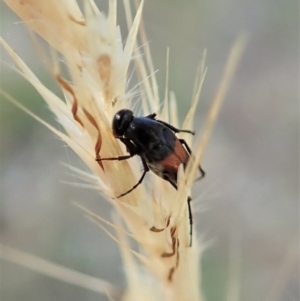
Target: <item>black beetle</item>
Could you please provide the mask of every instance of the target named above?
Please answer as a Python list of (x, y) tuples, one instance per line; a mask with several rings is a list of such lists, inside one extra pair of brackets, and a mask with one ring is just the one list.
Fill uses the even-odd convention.
[[(160, 177), (167, 181), (177, 190), (177, 174), (180, 163), (185, 168), (191, 155), (191, 151), (188, 145), (184, 139), (178, 139), (174, 133), (182, 132), (194, 134), (194, 132), (187, 130), (180, 130), (163, 121), (155, 119), (156, 115), (155, 113), (149, 115), (145, 117), (134, 117), (133, 112), (127, 109), (124, 109), (117, 112), (114, 116), (112, 124), (113, 136), (125, 144), (129, 155), (116, 157), (96, 159), (99, 161), (108, 160), (126, 160), (136, 155), (140, 156), (144, 168), (144, 172), (138, 182), (130, 189), (116, 198), (119, 198), (133, 191), (143, 180), (147, 172), (150, 170)], [(189, 196), (188, 201), (188, 206), (190, 225), (190, 234), (192, 238), (192, 215), (190, 203), (191, 199)], [(201, 174), (200, 178), (204, 177), (205, 173), (199, 165), (199, 170)]]

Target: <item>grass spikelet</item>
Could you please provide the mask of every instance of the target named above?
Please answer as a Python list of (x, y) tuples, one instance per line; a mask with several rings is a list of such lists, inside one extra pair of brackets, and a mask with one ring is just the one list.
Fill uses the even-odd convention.
[[(114, 206), (118, 214), (114, 218), (114, 224), (107, 223), (84, 208), (84, 213), (95, 223), (106, 230), (119, 243), (127, 273), (128, 288), (122, 300), (162, 300), (177, 301), (188, 300), (199, 301), (204, 300), (201, 291), (201, 278), (199, 269), (203, 245), (194, 231), (193, 246), (189, 247), (189, 221), (186, 202), (196, 173), (196, 166), (200, 162), (211, 131), (243, 47), (244, 42), (241, 38), (233, 49), (224, 77), (208, 118), (206, 130), (195, 151), (195, 156), (185, 173), (181, 167), (179, 173), (178, 191), (172, 188), (170, 184), (155, 176), (149, 175), (149, 185), (144, 182), (136, 189), (129, 194), (119, 199), (114, 198), (138, 182), (140, 175), (140, 167), (139, 158), (133, 158), (127, 161), (96, 161), (95, 158), (120, 156), (126, 152), (123, 146), (112, 136), (111, 121), (115, 113), (120, 109), (133, 107), (132, 98), (133, 91), (128, 88), (128, 70), (134, 54), (140, 53), (136, 41), (142, 14), (143, 2), (142, 0), (132, 21), (128, 0), (124, 0), (128, 23), (130, 27), (128, 36), (124, 45), (119, 27), (116, 22), (116, 0), (110, 0), (108, 17), (100, 12), (92, 0), (85, 2), (83, 14), (75, 1), (4, 0), (8, 6), (20, 16), (27, 26), (41, 36), (51, 46), (52, 50), (59, 53), (53, 63), (53, 74), (63, 93), (65, 99), (61, 99), (43, 85), (30, 69), (2, 38), (0, 42), (15, 62), (21, 74), (35, 87), (63, 127), (64, 132), (59, 131), (30, 113), (57, 135), (84, 161), (92, 173), (93, 183)], [(146, 46), (146, 58), (138, 55), (135, 61), (138, 75), (141, 81), (140, 89), (146, 92), (143, 101), (143, 113), (156, 112), (159, 118), (170, 122), (178, 127), (176, 97), (166, 87), (163, 109), (159, 110), (160, 101), (158, 97), (155, 75), (149, 50)], [(184, 123), (185, 129), (192, 129), (194, 116), (206, 70), (202, 62), (196, 82), (193, 101)], [(58, 55), (62, 57), (68, 69), (68, 77), (63, 77), (58, 59)], [(140, 246), (139, 251), (132, 251), (128, 237), (134, 238)], [(162, 231), (150, 231), (154, 227)], [(150, 77), (146, 70), (152, 71)], [(27, 110), (20, 104), (16, 104), (21, 108)]]

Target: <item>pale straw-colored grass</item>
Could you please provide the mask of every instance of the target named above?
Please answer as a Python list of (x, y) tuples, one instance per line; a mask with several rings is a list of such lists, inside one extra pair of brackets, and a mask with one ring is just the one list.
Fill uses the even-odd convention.
[[(141, 175), (139, 158), (133, 158), (127, 161), (109, 161), (97, 162), (95, 158), (120, 156), (126, 153), (125, 148), (112, 136), (111, 123), (114, 114), (120, 109), (133, 107), (132, 96), (136, 91), (130, 91), (128, 84), (130, 63), (134, 60), (136, 72), (140, 81), (141, 102), (142, 114), (157, 113), (158, 117), (178, 127), (176, 102), (174, 93), (170, 93), (166, 86), (164, 101), (159, 100), (153, 65), (148, 45), (145, 46), (145, 56), (141, 55), (137, 43), (137, 35), (142, 15), (143, 1), (141, 1), (134, 18), (132, 18), (128, 0), (124, 0), (127, 21), (130, 28), (125, 44), (116, 21), (116, 0), (109, 0), (109, 12), (107, 17), (98, 10), (93, 0), (85, 1), (84, 16), (74, 0), (50, 0), (46, 1), (34, 0), (4, 0), (11, 9), (19, 15), (26, 25), (48, 42), (52, 50), (52, 71), (63, 92), (64, 99), (61, 99), (40, 82), (30, 69), (2, 38), (1, 43), (17, 65), (19, 72), (35, 87), (63, 127), (64, 132), (58, 130), (40, 119), (7, 95), (7, 98), (45, 125), (65, 142), (85, 163), (91, 171), (91, 184), (102, 192), (106, 199), (112, 203), (116, 210), (112, 223), (107, 222), (80, 205), (78, 205), (91, 220), (102, 228), (119, 244), (124, 262), (128, 287), (121, 300), (168, 300), (177, 301), (188, 300), (199, 301), (204, 300), (201, 291), (200, 261), (204, 245), (198, 238), (195, 230), (192, 247), (189, 246), (189, 223), (186, 200), (191, 190), (196, 174), (198, 165), (202, 158), (223, 100), (227, 91), (243, 49), (245, 40), (241, 36), (233, 47), (220, 84), (208, 116), (204, 133), (194, 149), (194, 159), (189, 162), (185, 172), (180, 167), (178, 175), (178, 187), (177, 191), (167, 182), (156, 176), (151, 175), (136, 189), (129, 194), (119, 199), (113, 198), (126, 191), (136, 183)], [(205, 68), (203, 62), (199, 69), (190, 109), (183, 124), (184, 129), (192, 129), (194, 116), (205, 74)], [(57, 52), (63, 58), (68, 70), (68, 78), (62, 78)], [(128, 238), (136, 240), (140, 247), (138, 251), (132, 250)], [(158, 233), (150, 230), (153, 226), (164, 230)], [(192, 137), (181, 135), (191, 143)], [(147, 41), (143, 33), (142, 40)]]

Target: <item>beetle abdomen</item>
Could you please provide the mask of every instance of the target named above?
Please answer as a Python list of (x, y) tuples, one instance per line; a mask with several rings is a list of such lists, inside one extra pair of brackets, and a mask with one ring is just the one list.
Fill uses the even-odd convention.
[(164, 170), (171, 171), (169, 172), (173, 171), (177, 174), (180, 164), (183, 164), (184, 166), (185, 167), (188, 160), (189, 156), (187, 152), (182, 145), (178, 139), (176, 137), (174, 151), (167, 156), (160, 164), (162, 165)]
[(183, 164), (185, 169), (189, 156), (187, 152), (178, 139), (176, 137), (174, 151), (169, 154), (164, 160), (157, 162), (153, 162), (153, 160), (150, 164), (149, 160), (147, 163), (149, 167), (154, 173), (162, 178), (171, 182), (176, 185), (177, 185), (177, 175), (178, 169), (181, 164)]

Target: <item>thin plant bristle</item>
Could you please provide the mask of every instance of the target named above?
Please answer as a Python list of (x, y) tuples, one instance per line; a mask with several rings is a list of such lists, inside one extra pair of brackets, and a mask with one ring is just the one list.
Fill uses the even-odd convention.
[(14, 263), (28, 268), (29, 269), (49, 277), (51, 277), (61, 281), (67, 283), (82, 287), (89, 290), (103, 294), (109, 294), (115, 298), (119, 298), (121, 294), (121, 290), (106, 281), (87, 275), (83, 274), (62, 266), (37, 257), (22, 251), (0, 244), (1, 254), (1, 258)]

